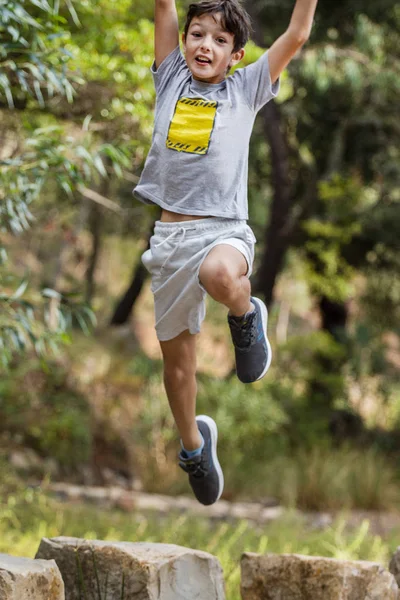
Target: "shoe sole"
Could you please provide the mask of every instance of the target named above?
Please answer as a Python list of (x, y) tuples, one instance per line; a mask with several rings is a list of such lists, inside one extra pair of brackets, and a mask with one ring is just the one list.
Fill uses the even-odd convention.
[(260, 300), (252, 296), (251, 301), (252, 302), (260, 307), (262, 320), (263, 330), (265, 334), (266, 343), (268, 352), (268, 356), (267, 363), (263, 371), (259, 377), (254, 381), (257, 381), (264, 377), (268, 370), (270, 366), (272, 358), (272, 352), (269, 340), (268, 339), (267, 334), (268, 312), (266, 307), (264, 303)]
[(218, 460), (216, 449), (217, 448), (218, 432), (216, 424), (214, 420), (210, 417), (206, 415), (200, 415), (196, 417), (196, 421), (200, 420), (205, 423), (206, 423), (210, 430), (211, 434), (211, 447), (212, 459), (218, 475), (219, 483), (219, 491), (218, 496), (214, 502), (218, 501), (222, 494), (224, 487), (224, 478), (223, 474), (222, 469)]

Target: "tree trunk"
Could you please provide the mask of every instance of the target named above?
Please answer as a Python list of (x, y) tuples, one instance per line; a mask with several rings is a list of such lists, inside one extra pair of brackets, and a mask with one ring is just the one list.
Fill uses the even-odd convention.
[[(138, 264), (134, 266), (132, 281), (130, 285), (116, 306), (114, 313), (110, 321), (110, 325), (114, 325), (117, 326), (125, 324), (129, 319), (134, 307), (134, 305), (140, 294), (143, 286), (148, 276), (148, 272), (139, 259)], [(152, 234), (154, 225), (152, 224), (151, 228), (148, 234), (147, 249), (150, 247), (150, 238)]]
[[(103, 211), (100, 205), (95, 202), (91, 202), (90, 211), (88, 221), (89, 227), (92, 237), (92, 247), (88, 267), (86, 273), (86, 292), (85, 297), (87, 304), (91, 305), (95, 290), (95, 272), (100, 254), (101, 242), (101, 235), (103, 219)], [(105, 177), (101, 180), (100, 187), (100, 194), (107, 199), (109, 197), (111, 181), (109, 177)], [(112, 163), (111, 159), (107, 155), (103, 160), (104, 166), (107, 172), (110, 172)]]
[(89, 222), (89, 226), (92, 237), (92, 247), (88, 267), (86, 273), (86, 287), (85, 300), (88, 305), (91, 305), (95, 290), (94, 276), (98, 261), (101, 244), (101, 228), (103, 215), (101, 209), (98, 205), (93, 203), (90, 208)]
[(347, 359), (344, 343), (348, 316), (348, 310), (346, 304), (331, 300), (325, 296), (322, 296), (319, 302), (319, 306), (322, 319), (322, 330), (327, 332), (331, 336), (334, 343), (342, 346), (344, 352), (337, 352), (337, 350), (331, 353), (324, 347), (321, 352), (316, 352), (314, 358), (314, 372), (309, 382), (309, 398), (314, 410), (331, 418), (335, 401), (344, 395), (345, 383), (343, 373), (343, 368)]
[(343, 338), (346, 330), (348, 315), (348, 310), (346, 304), (344, 303), (331, 300), (325, 296), (322, 296), (319, 302), (319, 306), (322, 319), (322, 329), (328, 332), (338, 343), (343, 343)]
[[(290, 242), (293, 230), (291, 222), (292, 196), (289, 175), (289, 150), (280, 112), (278, 105), (272, 100), (260, 110), (260, 116), (263, 121), (264, 134), (270, 146), (272, 170), (272, 183), (274, 192), (269, 221), (264, 239), (264, 250), (255, 283), (255, 291), (262, 294), (268, 307), (273, 299), (273, 292), (277, 276), (281, 270), (286, 252)], [(264, 28), (261, 24), (261, 5), (253, 2), (246, 7), (252, 19), (253, 25), (253, 38), (259, 46), (265, 45)]]
[(110, 325), (118, 326), (126, 323), (130, 317), (135, 303), (140, 294), (144, 283), (147, 278), (148, 273), (140, 260), (139, 263), (134, 268), (132, 282), (127, 290), (119, 302), (110, 321)]
[(292, 198), (289, 180), (289, 153), (287, 141), (282, 130), (282, 121), (279, 109), (275, 102), (271, 101), (260, 111), (263, 122), (263, 128), (271, 150), (272, 176), (272, 182), (274, 191), (270, 217), (266, 232), (264, 250), (260, 266), (258, 270), (256, 285), (256, 290), (262, 293), (267, 305), (271, 304), (273, 297), (273, 290), (277, 276), (281, 269), (286, 251), (288, 247), (292, 228), (289, 224), (291, 215), (292, 203)]

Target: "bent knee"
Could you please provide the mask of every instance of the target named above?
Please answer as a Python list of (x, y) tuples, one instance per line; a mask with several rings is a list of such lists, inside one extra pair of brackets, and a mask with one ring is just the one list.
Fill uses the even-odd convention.
[(220, 260), (206, 262), (200, 270), (200, 282), (209, 294), (216, 299), (222, 298), (223, 299), (231, 295), (236, 288), (238, 281), (237, 274), (226, 264)]

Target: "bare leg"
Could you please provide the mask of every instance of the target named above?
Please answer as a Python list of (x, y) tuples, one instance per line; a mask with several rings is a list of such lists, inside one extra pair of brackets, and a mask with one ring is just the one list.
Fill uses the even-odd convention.
[(246, 275), (248, 268), (246, 260), (240, 251), (233, 247), (227, 244), (219, 244), (212, 249), (203, 262), (201, 266), (199, 275), (201, 283), (212, 298), (228, 307), (232, 316), (241, 316), (250, 311), (254, 308), (250, 301), (251, 286), (248, 278)]
[[(200, 268), (200, 280), (207, 292), (217, 301), (225, 305), (230, 309), (231, 316), (228, 320), (235, 349), (236, 371), (239, 380), (245, 383), (251, 383), (260, 379), (266, 374), (271, 362), (272, 352), (266, 333), (268, 314), (267, 309), (261, 299), (253, 298), (252, 303), (250, 293), (251, 287), (246, 274), (247, 267), (245, 257), (235, 248), (226, 244), (221, 244), (212, 249)], [(245, 319), (236, 319), (233, 317), (242, 317), (251, 311), (252, 315)]]
[(160, 342), (164, 363), (164, 383), (169, 403), (183, 444), (186, 450), (190, 451), (199, 448), (202, 442), (196, 421), (196, 396), (197, 392), (196, 371), (196, 336), (191, 334), (187, 330), (171, 340)]
[[(196, 397), (197, 393), (196, 370), (196, 336), (191, 334), (186, 330), (174, 339), (160, 343), (164, 361), (164, 383), (169, 402), (181, 439), (186, 450), (193, 450), (201, 446), (201, 439), (196, 421)], [(227, 306), (233, 316), (240, 316), (254, 309), (250, 301), (250, 283), (246, 275), (248, 267), (244, 256), (235, 248), (227, 244), (221, 244), (212, 249), (203, 262), (200, 271), (200, 281), (210, 295), (217, 301)]]

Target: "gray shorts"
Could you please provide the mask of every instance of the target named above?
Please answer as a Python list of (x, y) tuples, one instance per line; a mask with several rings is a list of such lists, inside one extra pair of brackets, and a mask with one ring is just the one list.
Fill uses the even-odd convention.
[(156, 328), (157, 337), (161, 341), (171, 340), (185, 330), (189, 330), (191, 334), (199, 333), (206, 312), (205, 303), (206, 292), (199, 280), (199, 272), (202, 263), (212, 248), (219, 244), (228, 244), (238, 249), (245, 257), (248, 266), (247, 277), (251, 274), (253, 265), (255, 237), (245, 220), (235, 220), (218, 217), (172, 223), (157, 221), (155, 224), (154, 233), (150, 240), (150, 248), (142, 256), (142, 262), (152, 276), (151, 287), (154, 297)]

